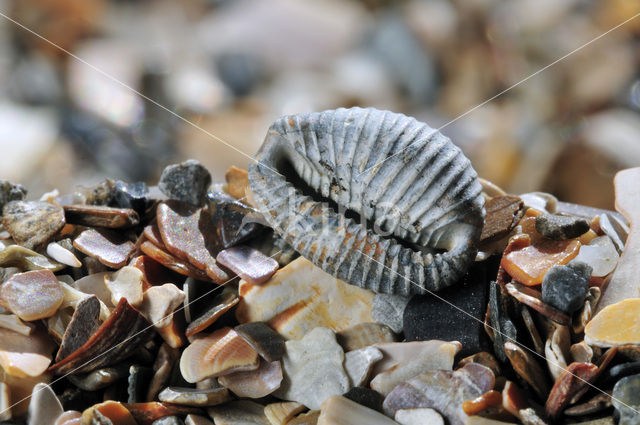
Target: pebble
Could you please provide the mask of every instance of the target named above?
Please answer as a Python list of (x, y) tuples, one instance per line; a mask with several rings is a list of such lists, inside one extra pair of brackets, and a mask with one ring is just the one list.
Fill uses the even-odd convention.
[(188, 414), (185, 420), (185, 425), (215, 425), (211, 421), (203, 416)]
[(384, 400), (383, 407), (386, 414), (391, 417), (395, 416), (395, 412), (401, 409), (418, 408), (432, 408), (438, 411), (450, 425), (463, 425), (467, 417), (462, 408), (463, 401), (474, 399), (492, 389), (494, 384), (494, 375), (489, 369), (481, 365), (472, 363), (466, 365), (462, 368), (455, 371), (439, 370), (427, 371), (396, 386), (390, 394)]
[(639, 296), (640, 284), (637, 279), (640, 268), (640, 233), (638, 229), (640, 225), (640, 218), (638, 207), (640, 203), (640, 194), (637, 183), (640, 178), (640, 167), (619, 171), (614, 178), (614, 183), (616, 198), (616, 207), (630, 222), (631, 230), (625, 244), (624, 249), (615, 270), (611, 276), (607, 285), (597, 306), (596, 314), (600, 312), (605, 308), (626, 299)]
[(64, 411), (62, 406), (55, 393), (49, 385), (40, 383), (34, 386), (29, 404), (27, 425), (54, 425), (58, 417), (62, 415)]
[(237, 199), (245, 198), (246, 191), (249, 187), (248, 172), (235, 166), (231, 166), (225, 174), (225, 179), (227, 183), (226, 189), (228, 193), (232, 196)]
[(485, 203), (485, 208), (486, 214), (481, 236), (481, 242), (487, 242), (497, 240), (505, 236), (515, 227), (522, 217), (524, 213), (524, 203), (520, 197), (512, 195), (506, 195), (502, 196), (494, 196)]
[(403, 330), (403, 317), (406, 306), (411, 298), (398, 295), (386, 294), (376, 294), (373, 299), (372, 306), (372, 317), (377, 322), (387, 326), (396, 333), (401, 333)]
[(135, 249), (133, 242), (125, 239), (120, 234), (105, 230), (88, 229), (82, 232), (73, 242), (74, 247), (88, 256), (95, 258), (108, 267), (119, 268), (125, 265), (128, 259)]
[(21, 270), (30, 271), (45, 269), (55, 272), (64, 268), (65, 266), (31, 250), (18, 245), (10, 245), (0, 251), (0, 267), (16, 267)]
[[(239, 298), (234, 290), (225, 287), (222, 292), (216, 295), (213, 299), (206, 301), (210, 306), (206, 310), (191, 321), (186, 330), (186, 336), (189, 337), (203, 331), (214, 323), (225, 313), (238, 304)], [(185, 297), (184, 302), (186, 306), (189, 300)], [(189, 308), (190, 310), (194, 307), (190, 304)]]
[(227, 389), (221, 387), (209, 389), (201, 389), (174, 387), (167, 387), (158, 394), (158, 399), (162, 402), (198, 407), (219, 405), (228, 401), (231, 399)]
[(1, 212), (6, 204), (12, 201), (21, 201), (25, 198), (27, 194), (27, 190), (22, 185), (13, 183), (7, 180), (0, 180), (0, 210)]
[(105, 388), (120, 380), (126, 379), (129, 373), (129, 367), (127, 363), (96, 370), (83, 375), (75, 374), (69, 375), (67, 378), (77, 387), (85, 391), (97, 391)]
[(584, 218), (573, 216), (566, 216), (551, 214), (540, 214), (536, 219), (536, 230), (545, 237), (554, 240), (564, 240), (576, 238), (588, 231), (590, 227), (588, 221)]
[(612, 395), (613, 405), (620, 416), (619, 425), (636, 425), (640, 424), (640, 416), (637, 412), (640, 408), (640, 374), (638, 375), (634, 375), (623, 378), (616, 383), (613, 389)]
[(217, 330), (213, 333), (192, 342), (183, 352), (180, 359), (180, 370), (184, 379), (191, 384), (208, 377), (214, 377), (237, 371), (245, 371), (258, 369), (259, 363), (259, 356), (242, 337), (237, 334), (233, 329), (226, 327)]
[(250, 284), (259, 285), (269, 280), (277, 270), (279, 266), (277, 261), (272, 258), (268, 257), (261, 252), (253, 248), (246, 246), (240, 245), (221, 250), (216, 257), (216, 261), (222, 265), (228, 268)]
[(167, 416), (153, 421), (151, 425), (185, 425), (185, 424), (182, 420), (182, 419), (177, 416)]
[(255, 370), (251, 371), (244, 371), (223, 375), (218, 378), (219, 383), (239, 397), (251, 398), (255, 399), (264, 397), (276, 391), (280, 386), (283, 379), (283, 373), (280, 361), (269, 362), (262, 360), (259, 367)]
[(168, 201), (158, 205), (156, 213), (158, 229), (167, 250), (175, 256), (188, 262), (203, 271), (216, 283), (223, 284), (232, 277), (218, 266), (215, 256), (222, 248), (215, 237), (215, 229), (210, 218), (202, 215), (202, 209), (198, 209), (187, 204), (174, 201)]
[(551, 267), (544, 277), (542, 284), (542, 301), (547, 304), (569, 315), (570, 315), (579, 309), (584, 305), (591, 275), (592, 267), (585, 263), (575, 262), (565, 265), (559, 265)]
[(358, 386), (349, 389), (343, 396), (357, 403), (377, 411), (382, 412), (382, 405), (384, 398), (381, 394), (371, 388)]
[(208, 170), (196, 160), (191, 159), (180, 163), (167, 166), (162, 173), (158, 185), (161, 192), (171, 199), (189, 203), (196, 206), (200, 206), (204, 205), (207, 191), (211, 183), (211, 176)]
[(264, 413), (271, 425), (285, 425), (296, 415), (306, 410), (305, 406), (296, 402), (281, 402), (277, 403), (271, 403), (265, 406)]
[(64, 210), (60, 207), (46, 202), (34, 201), (11, 201), (4, 206), (2, 218), (2, 223), (4, 227), (11, 235), (15, 242), (29, 249), (37, 249), (45, 247), (48, 242), (64, 227), (65, 223)]
[(0, 286), (0, 305), (8, 309), (22, 320), (31, 321), (50, 317), (55, 313), (62, 303), (64, 299), (64, 294), (56, 277), (50, 270), (39, 270), (22, 273), (18, 273), (13, 275)]
[(345, 353), (344, 369), (349, 377), (352, 387), (366, 385), (373, 366), (376, 362), (382, 359), (383, 355), (381, 351), (373, 346), (369, 346), (356, 350)]
[(385, 325), (373, 322), (360, 323), (336, 333), (337, 341), (343, 348), (345, 352), (351, 351), (379, 343), (392, 342), (397, 340), (390, 328)]
[(169, 326), (173, 318), (173, 312), (182, 305), (185, 298), (185, 293), (172, 283), (167, 283), (160, 286), (153, 286), (144, 292), (139, 310), (156, 328), (163, 328)]
[(132, 209), (139, 213), (139, 214), (144, 212), (146, 208), (149, 194), (149, 190), (144, 182), (127, 183), (122, 181), (116, 181), (113, 190), (111, 205), (120, 208)]
[(614, 304), (608, 306), (595, 315), (592, 320), (588, 322), (585, 328), (585, 335), (584, 339), (587, 344), (598, 347), (606, 347), (623, 346), (628, 344), (635, 345), (640, 344), (640, 321), (637, 320), (638, 311), (640, 311), (640, 298), (629, 298)]
[(111, 303), (116, 306), (121, 298), (125, 298), (130, 305), (134, 307), (140, 307), (143, 301), (142, 272), (137, 268), (129, 266), (124, 266), (116, 272), (105, 277), (105, 285), (111, 293)]
[(32, 333), (35, 328), (33, 324), (23, 322), (19, 317), (14, 314), (0, 314), (0, 327), (7, 329), (12, 330), (26, 336), (28, 336)]
[(582, 245), (579, 254), (568, 265), (579, 262), (585, 263), (592, 267), (592, 276), (600, 277), (604, 277), (611, 273), (615, 268), (619, 259), (619, 255), (611, 239), (607, 236), (602, 236), (594, 239), (587, 245)]
[(596, 365), (589, 363), (571, 363), (561, 375), (556, 380), (549, 394), (545, 404), (545, 412), (547, 416), (553, 420), (559, 419), (567, 406), (573, 402), (573, 398), (580, 392), (584, 390), (596, 377), (599, 369)]
[(264, 413), (264, 407), (257, 403), (247, 400), (240, 400), (227, 403), (208, 409), (208, 413), (216, 425), (271, 425)]
[(87, 340), (95, 333), (100, 326), (100, 304), (96, 296), (88, 296), (78, 303), (71, 319), (65, 330), (58, 352), (55, 359), (57, 363), (84, 345)]
[(511, 365), (517, 374), (529, 384), (534, 391), (541, 399), (545, 399), (548, 392), (549, 384), (545, 373), (531, 354), (512, 342), (506, 342), (504, 346), (504, 350)]
[(594, 354), (593, 349), (584, 341), (571, 345), (570, 349), (571, 357), (574, 362), (584, 363), (592, 361)]
[(445, 425), (442, 417), (438, 412), (433, 409), (427, 408), (414, 408), (410, 409), (400, 409), (396, 411), (394, 419), (401, 425)]
[(236, 310), (236, 317), (240, 323), (259, 321), (269, 322), (272, 327), (286, 338), (299, 339), (315, 327), (326, 327), (336, 331), (344, 330), (358, 323), (372, 322), (371, 305), (375, 293), (340, 281), (314, 265), (303, 257), (299, 257), (283, 268), (278, 270), (269, 281), (261, 285), (253, 285), (244, 281), (240, 281), (239, 292), (241, 299)]
[(399, 384), (423, 373), (430, 370), (451, 370), (455, 356), (461, 348), (460, 343), (456, 342), (435, 341), (430, 341), (403, 343), (379, 344), (375, 346), (384, 354), (383, 360), (376, 365), (375, 376), (371, 382), (370, 387), (386, 396)]
[(359, 425), (363, 424), (374, 425), (398, 425), (395, 421), (376, 411), (352, 401), (347, 398), (340, 395), (334, 395), (325, 400), (322, 404), (321, 412), (317, 424), (320, 425)]
[(570, 316), (552, 306), (547, 304), (542, 301), (542, 296), (541, 292), (534, 289), (512, 281), (504, 286), (509, 294), (520, 302), (532, 308), (551, 320), (562, 325), (570, 325), (571, 321)]
[(262, 358), (269, 362), (273, 362), (279, 360), (284, 356), (285, 350), (285, 342), (284, 338), (265, 323), (263, 322), (251, 322), (236, 326), (234, 329)]
[(290, 340), (286, 342), (286, 350), (282, 362), (284, 377), (281, 387), (273, 394), (277, 397), (285, 400), (298, 402), (316, 411), (329, 396), (344, 394), (349, 388), (349, 379), (343, 367), (344, 353), (337, 341), (334, 332), (329, 328), (318, 327), (307, 333), (301, 340)]

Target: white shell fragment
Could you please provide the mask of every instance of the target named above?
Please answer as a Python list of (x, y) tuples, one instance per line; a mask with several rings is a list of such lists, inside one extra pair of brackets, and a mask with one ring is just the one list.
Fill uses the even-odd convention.
[(70, 251), (59, 244), (55, 242), (52, 242), (47, 245), (46, 252), (52, 259), (60, 263), (76, 268), (82, 266), (82, 264), (74, 254)]
[(397, 423), (388, 417), (374, 410), (353, 401), (342, 396), (337, 395), (329, 398), (323, 403), (320, 415), (318, 419), (317, 425), (397, 425)]
[[(482, 188), (469, 161), (451, 141), (436, 130), (405, 115), (373, 109), (343, 108), (324, 112), (286, 116), (272, 124), (263, 144), (249, 168), (249, 179), (254, 201), (271, 227), (301, 254), (329, 273), (346, 282), (379, 292), (406, 295), (441, 289), (457, 282), (475, 258), (484, 216)], [(368, 227), (345, 214), (348, 209), (367, 221)], [(414, 248), (401, 241), (416, 244)], [(338, 205), (332, 207), (328, 200)]]
[(135, 267), (126, 266), (109, 276), (105, 278), (105, 284), (111, 293), (111, 301), (113, 305), (117, 305), (121, 298), (125, 298), (130, 305), (134, 307), (138, 307), (142, 304), (143, 296), (142, 279), (143, 275), (141, 270)]
[(62, 405), (49, 385), (40, 383), (34, 386), (29, 404), (27, 425), (54, 425), (57, 419), (63, 412)]
[(373, 365), (378, 361), (382, 359), (383, 355), (381, 351), (373, 346), (370, 346), (355, 350), (345, 353), (345, 359), (344, 366), (352, 386), (361, 386), (365, 384), (371, 372)]
[(153, 286), (144, 292), (142, 303), (140, 307), (140, 312), (157, 328), (162, 328), (170, 325), (173, 317), (173, 312), (182, 305), (185, 298), (185, 293), (172, 283), (167, 283), (160, 286)]
[(299, 402), (311, 409), (317, 410), (325, 400), (333, 395), (342, 395), (349, 389), (349, 379), (343, 367), (344, 353), (341, 347), (337, 342), (334, 332), (327, 328), (318, 327), (314, 329), (298, 341), (292, 340), (286, 342), (286, 351), (282, 361), (284, 376), (281, 387), (273, 394), (277, 397), (286, 400)]
[(436, 340), (428, 341), (416, 341), (400, 343), (380, 343), (375, 345), (383, 354), (383, 359), (376, 364), (373, 373), (377, 375), (381, 372), (387, 370), (396, 365), (402, 363), (406, 363), (424, 358), (429, 358), (434, 369), (442, 369), (451, 370), (453, 363), (453, 356), (461, 349), (461, 345), (458, 341), (451, 342)]
[(401, 425), (423, 425), (427, 424), (432, 425), (444, 425), (444, 421), (441, 415), (433, 409), (429, 408), (413, 408), (411, 409), (401, 409), (396, 411), (394, 419)]
[(28, 322), (23, 322), (19, 317), (14, 314), (0, 314), (0, 327), (7, 329), (12, 330), (26, 336), (30, 335), (35, 327), (34, 325)]
[(271, 425), (284, 425), (296, 415), (306, 410), (305, 406), (296, 402), (282, 402), (278, 403), (272, 403), (265, 406), (264, 413)]

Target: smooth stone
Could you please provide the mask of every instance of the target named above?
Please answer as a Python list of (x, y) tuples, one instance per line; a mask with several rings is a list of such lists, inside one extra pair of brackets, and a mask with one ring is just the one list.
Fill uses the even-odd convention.
[(279, 403), (271, 403), (265, 406), (264, 413), (266, 417), (271, 425), (285, 425), (296, 415), (306, 410), (305, 406), (296, 402), (281, 402)]
[(139, 225), (140, 219), (137, 212), (132, 209), (124, 208), (114, 208), (105, 206), (89, 205), (79, 205), (64, 205), (64, 209), (66, 221), (71, 224), (92, 227), (101, 227), (117, 229), (120, 228), (127, 228)]
[(55, 425), (82, 425), (82, 414), (81, 412), (70, 410), (72, 411), (66, 411), (56, 420)]
[(23, 322), (19, 317), (14, 314), (0, 314), (0, 327), (14, 331), (26, 336), (28, 336), (32, 333), (35, 328), (33, 324)]
[(581, 341), (581, 342), (574, 344), (570, 347), (570, 352), (573, 362), (577, 362), (581, 363), (592, 362), (594, 354), (593, 350), (585, 341)]
[(337, 340), (345, 352), (356, 350), (361, 348), (380, 343), (395, 342), (396, 337), (388, 326), (380, 324), (376, 322), (369, 322), (367, 323), (360, 323), (336, 333)]
[(640, 362), (630, 362), (616, 365), (606, 370), (599, 378), (599, 383), (606, 384), (614, 383), (624, 377), (637, 374), (640, 374)]
[(64, 299), (64, 294), (56, 277), (50, 270), (39, 270), (22, 273), (14, 274), (0, 286), (0, 305), (8, 309), (22, 320), (31, 321), (50, 317), (55, 313), (62, 303)]
[(125, 265), (135, 248), (134, 243), (125, 239), (120, 234), (105, 230), (88, 229), (82, 232), (79, 236), (75, 238), (73, 244), (75, 248), (87, 255), (95, 258), (103, 264), (109, 267), (116, 268), (120, 268)]
[(232, 196), (237, 199), (245, 198), (246, 194), (246, 191), (249, 187), (249, 183), (248, 174), (247, 170), (242, 169), (235, 166), (231, 166), (225, 174), (225, 179), (227, 184), (226, 189), (228, 193)]
[(62, 264), (77, 268), (82, 266), (82, 264), (74, 254), (69, 250), (63, 247), (59, 244), (55, 242), (52, 242), (47, 245), (46, 252), (52, 259)]
[[(242, 202), (235, 199), (224, 193), (218, 192), (209, 192), (207, 195), (207, 200), (209, 212), (217, 231), (217, 235), (224, 248), (229, 248), (254, 238), (262, 232), (266, 223), (263, 216), (255, 209)], [(277, 255), (262, 250), (267, 256), (276, 257)], [(275, 244), (271, 243), (269, 248), (277, 248)]]
[(87, 342), (90, 337), (95, 333), (100, 326), (100, 303), (96, 296), (91, 296), (84, 299), (78, 303), (70, 321), (63, 335), (61, 344), (55, 359), (56, 362), (60, 361), (78, 349)]
[(144, 182), (127, 183), (122, 181), (116, 181), (113, 190), (113, 197), (110, 205), (119, 208), (131, 208), (139, 213), (143, 213), (147, 205), (149, 190)]
[(167, 268), (181, 275), (192, 277), (199, 280), (207, 281), (211, 280), (204, 271), (201, 270), (192, 265), (187, 261), (182, 260), (169, 253), (163, 248), (161, 248), (148, 241), (144, 241), (140, 246), (140, 250), (155, 261), (161, 264)]
[(4, 206), (2, 219), (2, 223), (4, 227), (11, 235), (15, 242), (29, 249), (37, 249), (42, 248), (64, 227), (65, 223), (64, 210), (60, 207), (46, 202), (34, 201), (11, 201)]
[(444, 425), (444, 421), (441, 415), (435, 410), (428, 408), (414, 408), (412, 409), (401, 409), (396, 411), (394, 418), (400, 425), (423, 425), (427, 424), (432, 425)]
[(147, 391), (154, 371), (149, 367), (137, 365), (133, 365), (129, 367), (129, 375), (127, 381), (127, 403), (139, 403), (145, 401)]
[(158, 399), (162, 402), (198, 407), (207, 406), (213, 406), (221, 404), (231, 399), (227, 389), (222, 387), (210, 389), (201, 389), (174, 387), (167, 387), (158, 394)]
[(183, 352), (180, 359), (180, 370), (184, 379), (191, 384), (208, 377), (214, 377), (237, 371), (245, 371), (258, 369), (259, 363), (259, 357), (256, 351), (252, 349), (250, 345), (231, 328), (226, 327), (217, 330), (213, 333), (192, 342)]
[(160, 286), (153, 286), (144, 292), (139, 310), (156, 328), (162, 328), (170, 325), (173, 318), (173, 312), (182, 305), (185, 298), (185, 293), (172, 283), (167, 283)]
[(467, 417), (462, 408), (463, 401), (472, 400), (492, 389), (494, 384), (494, 375), (489, 369), (481, 365), (472, 363), (466, 365), (462, 368), (455, 371), (438, 370), (428, 371), (409, 380), (397, 386), (393, 390), (385, 399), (383, 405), (385, 413), (389, 416), (394, 416), (397, 410), (412, 408), (432, 408), (438, 411), (450, 425), (463, 425)]
[(504, 346), (504, 350), (511, 365), (517, 374), (528, 383), (537, 395), (543, 400), (548, 393), (549, 385), (546, 375), (539, 365), (536, 360), (531, 354), (512, 342), (506, 342)]
[(521, 218), (524, 212), (524, 203), (520, 197), (512, 195), (505, 195), (493, 197), (485, 203), (485, 207), (486, 215), (480, 239), (483, 242), (497, 240), (507, 235), (517, 224)]
[(184, 421), (180, 418), (176, 416), (167, 416), (156, 420), (151, 423), (151, 425), (185, 425)]
[(545, 237), (554, 240), (564, 240), (576, 238), (585, 233), (589, 230), (589, 222), (584, 218), (573, 216), (566, 216), (551, 214), (540, 214), (536, 219), (536, 230)]
[(111, 293), (111, 303), (116, 306), (121, 298), (125, 298), (130, 305), (134, 307), (140, 307), (143, 301), (142, 272), (136, 267), (125, 266), (116, 272), (105, 277), (105, 285)]
[(601, 277), (605, 277), (614, 270), (620, 257), (611, 239), (607, 236), (602, 236), (594, 239), (587, 245), (582, 245), (579, 254), (568, 265), (579, 262), (585, 263), (592, 267), (592, 276)]
[(619, 171), (614, 178), (614, 183), (616, 199), (616, 209), (629, 220), (631, 229), (619, 261), (605, 288), (596, 310), (596, 315), (607, 307), (629, 298), (635, 298), (640, 296), (640, 276), (638, 272), (640, 268), (640, 211), (638, 207), (640, 203), (640, 191), (637, 184), (640, 179), (640, 167)]
[(217, 262), (233, 271), (244, 280), (251, 284), (259, 285), (269, 280), (278, 269), (279, 266), (276, 260), (251, 247), (240, 245), (221, 250), (216, 257)]
[(31, 250), (19, 245), (10, 245), (0, 251), (0, 267), (15, 267), (21, 270), (30, 271), (45, 269), (55, 272), (63, 269), (65, 265), (61, 264)]
[(579, 309), (584, 305), (591, 275), (592, 267), (585, 263), (573, 262), (567, 265), (560, 265), (551, 267), (544, 277), (542, 284), (542, 301), (547, 304), (569, 315), (570, 315)]
[(0, 210), (1, 212), (6, 204), (12, 201), (22, 201), (26, 197), (27, 193), (27, 189), (22, 185), (13, 183), (7, 180), (0, 180)]
[(403, 330), (403, 317), (406, 306), (411, 298), (402, 296), (389, 294), (376, 294), (373, 299), (372, 306), (372, 317), (377, 322), (387, 326), (396, 333), (401, 333)]
[(236, 372), (218, 377), (218, 380), (221, 385), (227, 388), (237, 396), (240, 397), (256, 399), (264, 397), (276, 391), (281, 385), (283, 378), (282, 366), (280, 361), (269, 362), (261, 360), (260, 365), (256, 370)]
[(395, 421), (376, 411), (352, 401), (340, 395), (335, 395), (330, 397), (322, 403), (321, 412), (317, 424), (320, 425), (359, 425), (363, 424), (374, 425), (398, 425)]
[[(371, 388), (386, 396), (399, 384), (430, 370), (451, 370), (455, 356), (461, 348), (459, 343), (455, 342), (433, 341), (403, 343), (393, 343), (393, 348), (388, 344), (380, 344), (376, 346), (384, 355), (384, 359), (376, 366), (376, 370), (383, 370), (376, 374), (370, 384)], [(406, 348), (406, 353), (398, 352)], [(392, 363), (396, 363), (386, 368), (384, 367)]]
[(358, 387), (366, 384), (374, 364), (383, 358), (383, 355), (381, 351), (375, 347), (371, 346), (345, 353), (344, 369), (349, 377), (352, 387)]
[(220, 268), (214, 256), (223, 248), (215, 236), (215, 229), (207, 212), (201, 208), (196, 208), (188, 204), (172, 201), (168, 201), (158, 205), (156, 215), (158, 229), (165, 247), (173, 255), (188, 262), (203, 271), (216, 283), (223, 284), (231, 278), (230, 274)]
[(280, 360), (284, 356), (285, 350), (285, 342), (284, 338), (265, 323), (263, 322), (251, 322), (238, 325), (234, 329), (240, 336), (244, 338), (251, 347), (258, 352), (259, 355), (269, 362)]
[[(217, 294), (211, 300), (205, 300), (209, 307), (195, 318), (193, 318), (186, 330), (186, 336), (189, 337), (205, 330), (214, 323), (224, 314), (239, 303), (239, 298), (236, 292), (228, 287), (224, 287), (221, 293)], [(186, 296), (184, 300), (185, 306), (188, 301)]]
[(571, 325), (571, 317), (558, 309), (542, 301), (542, 293), (539, 291), (530, 287), (514, 282), (510, 282), (505, 285), (505, 287), (509, 295), (510, 295), (520, 302), (532, 308), (544, 316), (557, 323), (563, 325)]
[(240, 281), (239, 292), (241, 299), (236, 310), (236, 317), (240, 323), (259, 321), (267, 322), (285, 338), (299, 339), (315, 327), (326, 327), (336, 331), (341, 331), (359, 323), (372, 322), (371, 305), (374, 296), (373, 292), (342, 282), (325, 272), (303, 257), (300, 257), (277, 271), (269, 281), (261, 285), (253, 285), (245, 281)]
[(317, 410), (325, 400), (331, 396), (344, 394), (349, 388), (349, 379), (343, 367), (344, 353), (337, 341), (334, 332), (329, 328), (318, 327), (307, 333), (301, 340), (290, 340), (285, 343), (286, 347), (285, 354), (282, 360), (284, 376), (281, 386), (274, 394), (278, 398), (301, 403), (313, 410)]
[(27, 425), (54, 425), (58, 417), (62, 415), (64, 411), (62, 406), (55, 393), (49, 385), (40, 383), (34, 386), (29, 404)]
[(507, 356), (504, 349), (505, 342), (510, 341), (515, 341), (517, 338), (517, 330), (514, 324), (508, 314), (507, 302), (509, 301), (501, 286), (497, 282), (493, 281), (489, 283), (489, 311), (490, 309), (489, 323), (494, 334), (493, 343), (494, 352), (499, 361), (507, 362)]
[(207, 191), (211, 183), (211, 176), (208, 170), (196, 160), (192, 159), (180, 163), (169, 165), (163, 171), (158, 183), (158, 187), (162, 193), (171, 199), (189, 203), (193, 205), (200, 206), (204, 205)]
[(349, 391), (344, 394), (344, 398), (345, 397), (357, 403), (379, 412), (383, 412), (382, 405), (384, 398), (380, 393), (370, 388), (357, 386), (349, 389)]
[(77, 387), (84, 391), (97, 391), (107, 387), (120, 380), (127, 378), (129, 372), (129, 368), (128, 364), (122, 364), (111, 367), (96, 370), (83, 375), (76, 374), (67, 376), (67, 379)]
[(555, 421), (559, 419), (567, 406), (573, 402), (574, 397), (585, 389), (598, 375), (599, 368), (595, 365), (590, 363), (571, 363), (556, 380), (551, 390), (548, 395), (545, 405), (545, 413), (551, 420)]
[(246, 400), (240, 400), (227, 403), (223, 405), (210, 408), (206, 410), (216, 425), (271, 425), (264, 413), (264, 406), (254, 402)]
[(185, 425), (215, 425), (209, 419), (202, 416), (190, 414), (186, 417), (185, 421)]
[(640, 298), (629, 298), (614, 304), (608, 306), (595, 315), (587, 324), (585, 328), (585, 342), (591, 346), (606, 347), (640, 344), (640, 323), (637, 319), (640, 308)]

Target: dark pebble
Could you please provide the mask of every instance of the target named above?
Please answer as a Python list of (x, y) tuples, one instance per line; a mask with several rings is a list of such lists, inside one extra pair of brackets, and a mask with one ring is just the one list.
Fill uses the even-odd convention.
[(279, 360), (284, 356), (285, 350), (285, 339), (264, 322), (251, 322), (238, 325), (234, 329), (244, 340), (266, 360), (270, 362)]
[(583, 218), (572, 216), (563, 216), (551, 214), (542, 214), (536, 218), (535, 227), (537, 231), (546, 237), (555, 240), (563, 240), (575, 238), (585, 233), (589, 230), (589, 222)]
[(116, 181), (113, 192), (113, 197), (110, 206), (121, 208), (129, 208), (134, 210), (140, 214), (144, 213), (147, 206), (149, 191), (145, 183), (143, 182), (128, 183), (121, 181)]
[(585, 300), (592, 269), (587, 263), (576, 262), (565, 265), (557, 265), (552, 267), (545, 275), (542, 284), (542, 301), (570, 315), (579, 309), (584, 305)]
[(382, 404), (384, 400), (384, 396), (376, 391), (372, 389), (364, 387), (352, 387), (348, 392), (343, 396), (355, 402), (364, 406), (372, 409), (379, 412), (383, 412)]
[(27, 194), (27, 190), (23, 186), (19, 184), (15, 184), (9, 181), (5, 180), (0, 180), (0, 212), (3, 209), (5, 204), (12, 201), (20, 201), (24, 199)]
[(613, 384), (619, 380), (627, 376), (638, 374), (640, 374), (640, 362), (629, 362), (625, 363), (619, 364), (610, 368), (605, 371), (598, 382), (600, 385), (604, 385)]
[(260, 234), (264, 228), (260, 223), (265, 221), (261, 215), (254, 209), (238, 201), (226, 194), (221, 192), (210, 192), (206, 195), (210, 214), (215, 224), (219, 240), (221, 240), (224, 248), (228, 248), (250, 239)]
[(171, 199), (182, 201), (197, 206), (202, 206), (205, 202), (207, 192), (211, 183), (211, 176), (208, 170), (196, 160), (191, 159), (181, 163), (167, 166), (162, 173), (158, 185), (161, 192)]

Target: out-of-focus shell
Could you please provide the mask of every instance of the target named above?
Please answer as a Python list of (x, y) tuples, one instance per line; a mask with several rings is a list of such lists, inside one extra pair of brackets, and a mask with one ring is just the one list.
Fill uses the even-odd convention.
[[(406, 295), (441, 289), (454, 283), (462, 276), (475, 257), (484, 217), (482, 188), (469, 161), (449, 139), (427, 125), (405, 115), (371, 109), (352, 108), (282, 117), (271, 126), (264, 142), (249, 170), (250, 186), (255, 203), (270, 225), (296, 250), (327, 272), (349, 283), (379, 292)], [(358, 223), (363, 219), (369, 224)]]

